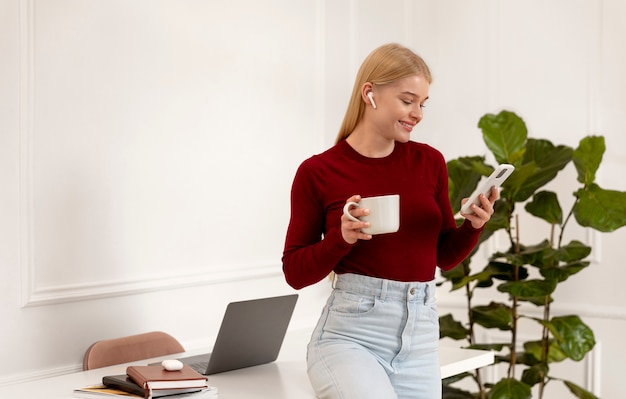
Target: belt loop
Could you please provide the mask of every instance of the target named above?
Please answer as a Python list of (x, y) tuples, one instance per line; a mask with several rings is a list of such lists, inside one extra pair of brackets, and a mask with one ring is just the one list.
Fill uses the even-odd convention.
[(430, 293), (430, 284), (426, 284), (424, 292), (424, 304), (425, 306), (428, 302)]
[(380, 298), (381, 301), (384, 301), (386, 296), (388, 285), (388, 280), (384, 279), (383, 278), (382, 282)]

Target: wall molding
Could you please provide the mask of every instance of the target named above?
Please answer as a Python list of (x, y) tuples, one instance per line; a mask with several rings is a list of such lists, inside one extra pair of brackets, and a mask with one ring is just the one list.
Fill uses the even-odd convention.
[[(250, 280), (277, 277), (282, 275), (281, 265), (275, 263), (213, 266), (209, 272), (190, 272), (182, 274), (154, 276), (150, 278), (136, 278), (107, 281), (95, 281), (66, 285), (36, 286), (36, 261), (34, 251), (34, 198), (33, 181), (34, 165), (33, 159), (35, 80), (35, 7), (34, 0), (19, 0), (19, 81), (20, 85), (19, 112), (19, 227), (19, 264), (21, 280), (21, 304), (22, 308), (121, 296), (134, 295), (149, 292)], [(37, 374), (22, 378), (28, 380), (38, 378)], [(58, 375), (55, 370), (40, 376)], [(322, 11), (322, 1), (318, 8)]]
[(603, 0), (590, 1), (588, 6), (589, 10), (588, 14), (591, 33), (588, 38), (587, 46), (589, 55), (588, 60), (588, 72), (586, 77), (587, 85), (587, 102), (588, 106), (587, 129), (588, 134), (600, 134), (604, 131), (598, 108), (600, 97), (599, 93), (600, 91), (602, 75), (601, 71), (602, 49), (602, 16)]
[(5, 376), (0, 376), (0, 387), (12, 384), (24, 383), (47, 378), (55, 377), (63, 375), (82, 371), (82, 364), (76, 364), (76, 365), (47, 369), (45, 370), (27, 373), (16, 374)]
[(586, 356), (584, 360), (585, 362), (585, 379), (586, 389), (593, 393), (598, 397), (601, 397), (601, 388), (602, 376), (601, 361), (603, 349), (602, 341), (600, 340), (596, 342), (594, 347)]
[(247, 265), (236, 267), (225, 265), (216, 270), (213, 266), (209, 272), (194, 272), (182, 274), (155, 276), (151, 278), (137, 278), (107, 281), (89, 282), (78, 284), (31, 288), (28, 292), (28, 297), (24, 298), (23, 307), (29, 307), (98, 299), (122, 296), (134, 295), (151, 292), (193, 287), (272, 278), (282, 276), (282, 267), (278, 264), (265, 264), (261, 265)]
[[(550, 307), (552, 315), (558, 315), (577, 314), (584, 318), (605, 320), (626, 321), (626, 307), (620, 306), (595, 305), (580, 303), (553, 303)], [(462, 297), (454, 298), (450, 296), (443, 298), (439, 295), (438, 300), (438, 307), (441, 314), (443, 309), (466, 310), (466, 302)], [(519, 307), (520, 311), (526, 314), (540, 317), (544, 314), (537, 307), (522, 303)]]
[(34, 90), (34, 0), (20, 0), (19, 5), (19, 72), (20, 76), (19, 121), (19, 201), (19, 265), (21, 273), (21, 298), (23, 306), (27, 304), (34, 288), (33, 239), (32, 217), (33, 213), (33, 191), (32, 187), (33, 181), (33, 152), (32, 148), (34, 112), (33, 106)]

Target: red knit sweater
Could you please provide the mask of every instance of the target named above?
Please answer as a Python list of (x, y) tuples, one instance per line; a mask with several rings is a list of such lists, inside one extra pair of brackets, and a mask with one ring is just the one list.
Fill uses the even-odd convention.
[[(448, 177), (445, 161), (440, 152), (427, 145), (414, 142), (395, 143), (394, 151), (385, 158), (368, 158), (359, 154), (344, 140), (323, 153), (309, 158), (300, 165), (293, 182), (291, 197), (291, 214), (283, 256), (283, 269), (287, 283), (297, 289), (316, 283), (333, 271), (337, 273), (352, 273), (400, 281), (428, 281), (433, 280), (436, 266), (446, 270), (454, 267), (466, 257), (476, 244), (481, 230), (474, 229), (467, 220), (457, 229), (448, 198)], [(352, 245), (345, 242), (340, 229), (342, 209), (347, 199), (356, 194), (366, 197), (391, 194), (400, 194), (400, 229), (395, 233), (376, 235), (370, 240), (361, 240)]]

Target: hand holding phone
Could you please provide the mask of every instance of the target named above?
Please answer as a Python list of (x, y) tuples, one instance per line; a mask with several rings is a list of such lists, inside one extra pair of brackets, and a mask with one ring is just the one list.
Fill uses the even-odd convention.
[(471, 207), (472, 204), (481, 205), (479, 198), (480, 194), (483, 194), (488, 197), (493, 187), (499, 188), (502, 184), (511, 174), (515, 169), (513, 165), (507, 164), (500, 164), (488, 178), (480, 183), (476, 189), (470, 196), (467, 202), (461, 207), (461, 212), (467, 214), (472, 214), (474, 213)]

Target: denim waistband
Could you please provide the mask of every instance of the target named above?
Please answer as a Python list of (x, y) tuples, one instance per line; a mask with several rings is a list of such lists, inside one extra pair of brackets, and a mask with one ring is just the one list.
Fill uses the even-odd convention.
[(334, 288), (349, 291), (355, 293), (374, 296), (378, 297), (382, 300), (388, 299), (403, 300), (401, 301), (411, 300), (428, 302), (435, 295), (435, 281), (423, 282), (404, 282), (373, 277), (348, 273), (335, 275)]

